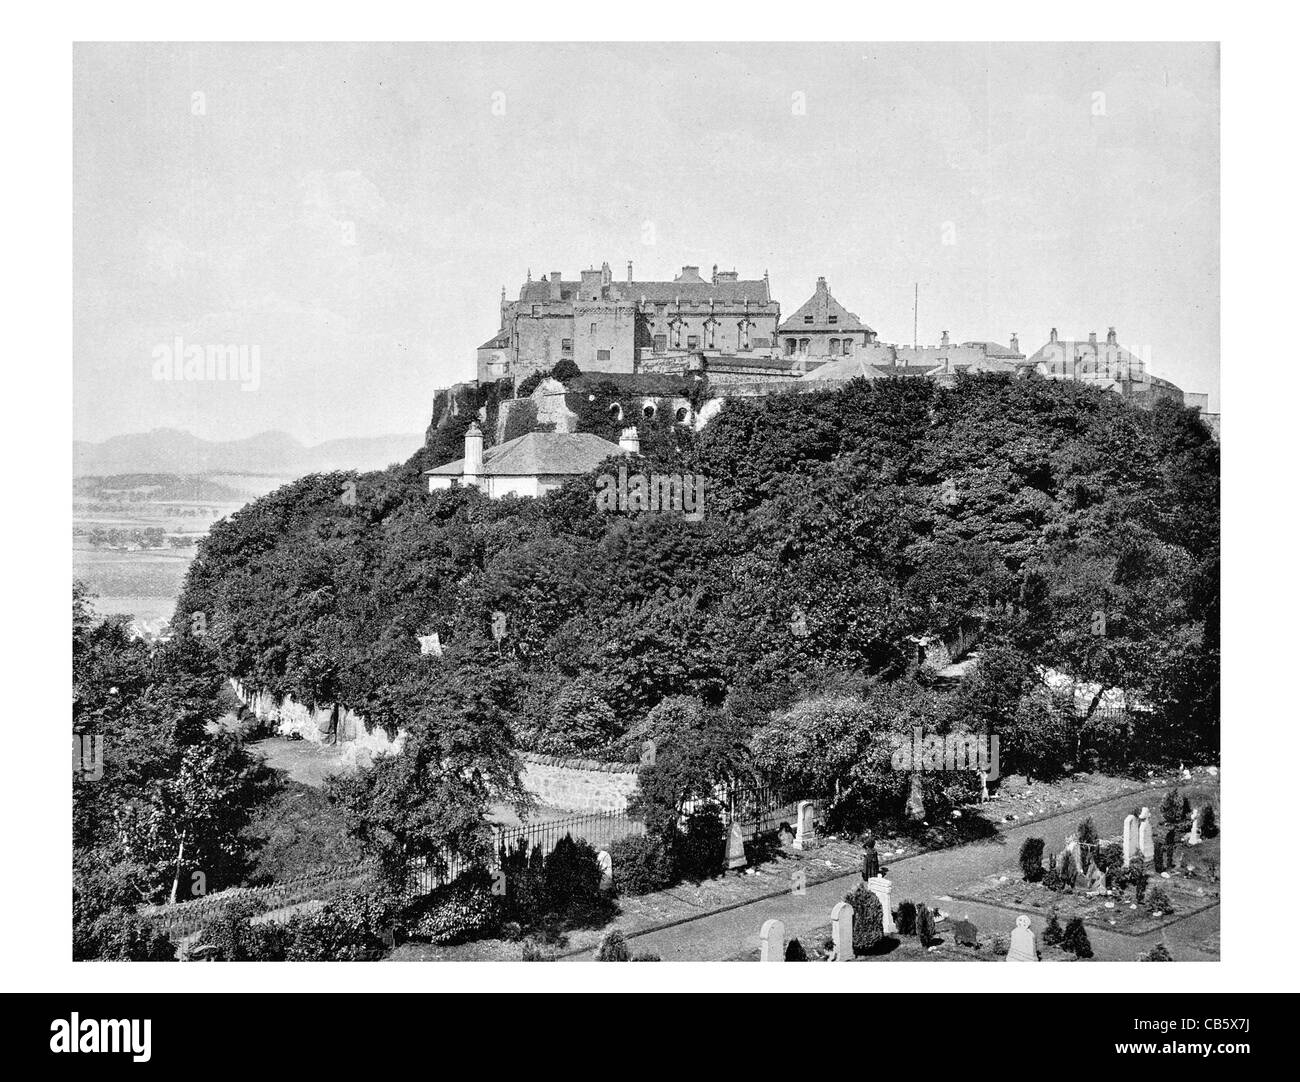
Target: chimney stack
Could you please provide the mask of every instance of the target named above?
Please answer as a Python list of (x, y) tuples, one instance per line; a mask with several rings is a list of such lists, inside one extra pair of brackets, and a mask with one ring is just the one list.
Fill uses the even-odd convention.
[(629, 260), (627, 264), (627, 279), (628, 283), (633, 283), (633, 261)]
[(1055, 344), (1058, 340), (1057, 328), (1053, 327), (1050, 332), (1050, 342)]
[(950, 343), (949, 334), (948, 330), (943, 330), (941, 338), (941, 346), (944, 348), (948, 348)]
[(620, 435), (619, 443), (620, 449), (629, 454), (639, 454), (639, 437), (638, 432), (635, 426), (630, 426), (623, 429)]
[(1012, 353), (1020, 353), (1018, 338), (1017, 332), (1012, 332), (1010, 339), (1010, 349)]
[(472, 422), (465, 436), (465, 446), (463, 476), (463, 484), (468, 485), (478, 486), (482, 483), (483, 463), (483, 434), (476, 422)]
[(1089, 343), (1094, 346), (1097, 344), (1097, 337), (1096, 332), (1089, 332)]
[(1107, 342), (1108, 345), (1117, 345), (1117, 337), (1116, 328), (1112, 326), (1108, 329)]

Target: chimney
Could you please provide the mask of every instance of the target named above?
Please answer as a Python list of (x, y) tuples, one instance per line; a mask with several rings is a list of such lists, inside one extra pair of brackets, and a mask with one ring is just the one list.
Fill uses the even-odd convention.
[(608, 286), (612, 280), (612, 276), (610, 267), (607, 261), (602, 263), (601, 276), (601, 280), (602, 286)]
[(462, 481), (466, 485), (477, 486), (481, 484), (483, 468), (483, 434), (476, 422), (472, 422), (465, 436), (465, 447), (463, 473)]
[(1117, 345), (1117, 337), (1116, 328), (1112, 326), (1108, 329), (1107, 342), (1108, 345)]
[(561, 272), (557, 271), (550, 272), (549, 291), (550, 300), (559, 300), (561, 296)]
[(627, 279), (628, 283), (633, 283), (633, 263), (630, 259), (627, 264)]
[(1096, 332), (1089, 332), (1089, 342), (1091, 346), (1096, 346), (1097, 342), (1097, 337)]
[(631, 426), (623, 429), (620, 435), (619, 443), (620, 449), (629, 454), (639, 454), (639, 438), (637, 430), (635, 426)]
[(718, 265), (713, 263), (712, 270), (712, 280), (713, 284), (716, 284), (718, 280)]
[(1055, 344), (1058, 340), (1057, 328), (1053, 327), (1050, 332), (1050, 342)]
[(941, 338), (941, 348), (948, 348), (950, 343), (948, 330), (943, 330)]
[(820, 276), (817, 278), (815, 292), (818, 294), (824, 294), (828, 292), (827, 283), (825, 277)]
[(1012, 332), (1010, 339), (1010, 349), (1012, 353), (1020, 353), (1018, 338), (1017, 332)]

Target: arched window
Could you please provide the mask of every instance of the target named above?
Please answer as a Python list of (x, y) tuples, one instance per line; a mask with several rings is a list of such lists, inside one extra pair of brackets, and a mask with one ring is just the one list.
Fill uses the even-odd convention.
[(842, 344), (843, 355), (848, 356), (852, 354), (853, 339), (845, 339)]
[(686, 407), (681, 407), (676, 410), (675, 417), (677, 423), (684, 423), (688, 421), (689, 417), (689, 412)]
[(656, 411), (656, 409), (653, 403), (646, 403), (643, 408), (643, 415), (645, 419), (649, 420), (654, 418)]
[(834, 357), (839, 356), (840, 352), (840, 340), (837, 338), (831, 338), (829, 344), (829, 356)]
[(618, 422), (623, 421), (623, 411), (621, 405), (616, 402), (610, 405), (608, 409), (608, 413), (611, 420)]
[(799, 352), (806, 355), (809, 351), (810, 345), (810, 339), (806, 338), (799, 339)]

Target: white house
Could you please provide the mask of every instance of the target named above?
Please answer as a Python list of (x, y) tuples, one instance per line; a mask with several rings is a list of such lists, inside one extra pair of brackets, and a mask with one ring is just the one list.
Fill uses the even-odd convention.
[(635, 428), (625, 429), (618, 444), (589, 433), (531, 432), (484, 451), (482, 430), (472, 422), (465, 436), (465, 458), (426, 471), (430, 493), (463, 485), (474, 485), (490, 498), (500, 498), (509, 495), (536, 497), (557, 489), (568, 479), (589, 473), (610, 457), (635, 453), (640, 449)]

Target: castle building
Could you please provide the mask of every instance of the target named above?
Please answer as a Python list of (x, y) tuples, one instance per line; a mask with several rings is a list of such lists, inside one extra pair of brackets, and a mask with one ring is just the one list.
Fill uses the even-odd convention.
[(859, 319), (856, 314), (847, 310), (830, 294), (825, 277), (818, 277), (813, 295), (791, 316), (778, 326), (777, 335), (782, 353), (788, 357), (799, 356), (821, 360), (851, 356), (856, 348), (874, 342), (877, 334)]
[(630, 373), (640, 370), (639, 361), (686, 359), (691, 353), (770, 356), (780, 316), (779, 304), (772, 300), (768, 278), (742, 280), (736, 271), (719, 271), (715, 265), (709, 280), (700, 275), (698, 266), (687, 265), (672, 281), (634, 280), (632, 262), (628, 263), (626, 280), (615, 281), (607, 262), (601, 268), (582, 271), (578, 279), (564, 279), (558, 270), (539, 282), (527, 278), (516, 301), (507, 301), (503, 289), (499, 331), (478, 349), (478, 379), (482, 381), (510, 378), (516, 381), (535, 371), (547, 371), (563, 359), (571, 360), (583, 371)]

